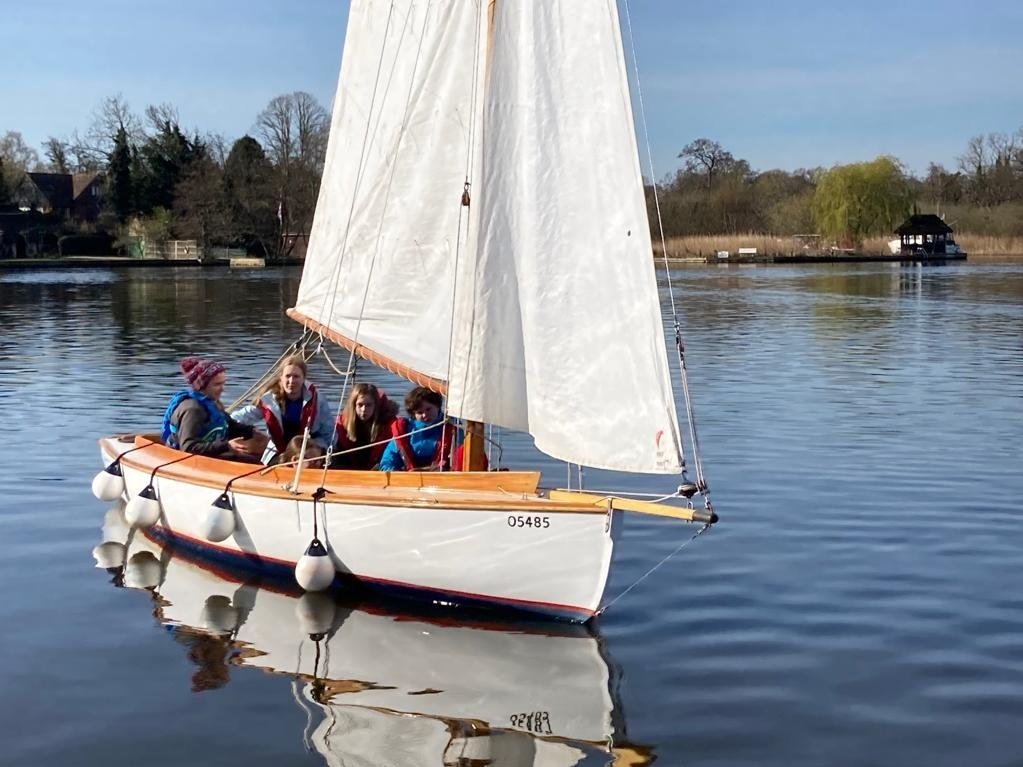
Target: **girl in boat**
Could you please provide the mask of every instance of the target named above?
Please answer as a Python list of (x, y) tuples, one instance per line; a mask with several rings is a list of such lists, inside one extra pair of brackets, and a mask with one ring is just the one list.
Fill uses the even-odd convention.
[(321, 398), (315, 386), (306, 380), (308, 371), (307, 364), (301, 356), (291, 356), (284, 360), (279, 375), (253, 403), (232, 412), (231, 417), (243, 424), (264, 426), (269, 437), (262, 460), (266, 464), (276, 463), (293, 438), (302, 436), (307, 427), (311, 438), (306, 447), (305, 459), (323, 456), (333, 434), (331, 412), (327, 402)]
[(333, 449), (340, 452), (332, 457), (331, 468), (358, 470), (370, 470), (376, 468), (387, 445), (386, 440), (392, 435), (391, 426), (397, 415), (397, 405), (375, 386), (369, 383), (358, 383), (352, 389), (343, 412), (337, 419)]
[[(452, 468), (450, 457), (458, 436), (454, 425), (446, 421), (442, 410), (443, 400), (440, 394), (419, 385), (406, 394), (405, 405), (410, 418), (396, 418), (391, 426), (392, 440), (387, 444), (379, 463), (379, 470), (386, 471), (417, 470), (446, 471)], [(454, 470), (461, 470), (460, 444), (456, 449)]]
[(185, 452), (232, 460), (254, 461), (253, 451), (259, 448), (259, 439), (254, 437), (252, 427), (236, 422), (224, 410), (220, 400), (226, 381), (226, 367), (219, 362), (186, 356), (179, 364), (189, 387), (174, 395), (165, 410), (162, 429), (162, 440), (166, 445)]

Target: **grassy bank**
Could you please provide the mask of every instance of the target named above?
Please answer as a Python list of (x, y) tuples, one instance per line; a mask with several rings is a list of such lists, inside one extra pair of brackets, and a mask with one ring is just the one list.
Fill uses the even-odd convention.
[[(734, 255), (741, 248), (756, 248), (758, 254), (779, 255), (794, 255), (821, 252), (813, 249), (804, 249), (804, 243), (789, 237), (751, 233), (740, 235), (711, 235), (668, 238), (666, 245), (668, 258), (703, 258), (721, 251), (728, 251)], [(977, 235), (965, 233), (956, 235), (956, 241), (971, 256), (1023, 256), (1023, 237)], [(866, 253), (889, 254), (887, 243), (893, 237), (878, 237), (869, 239), (863, 243), (862, 251)], [(662, 257), (660, 242), (654, 241), (655, 256)]]

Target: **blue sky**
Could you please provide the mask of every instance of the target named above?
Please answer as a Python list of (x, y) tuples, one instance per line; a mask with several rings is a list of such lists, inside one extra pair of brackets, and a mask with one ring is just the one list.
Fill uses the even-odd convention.
[[(863, 0), (843, 3), (728, 0), (629, 0), (657, 177), (678, 168), (677, 150), (696, 137), (712, 138), (757, 169), (806, 167), (870, 159), (881, 153), (893, 154), (919, 173), (931, 160), (952, 166), (972, 135), (1015, 131), (1023, 125), (1023, 3), (1018, 0)], [(256, 115), (274, 95), (306, 89), (328, 107), (334, 91), (348, 5), (345, 0), (178, 0), (174, 4), (115, 0), (29, 2), (25, 0), (0, 0), (0, 132), (19, 131), (36, 149), (48, 135), (64, 137), (88, 127), (92, 112), (104, 97), (121, 93), (138, 113), (149, 103), (174, 103), (185, 126), (236, 138), (251, 130)]]

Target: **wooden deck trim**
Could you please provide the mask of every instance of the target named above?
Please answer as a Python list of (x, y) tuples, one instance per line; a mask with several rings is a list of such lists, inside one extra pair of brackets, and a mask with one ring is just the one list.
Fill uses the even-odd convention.
[[(330, 470), (324, 484), (328, 492), (326, 502), (332, 504), (361, 504), (394, 507), (516, 512), (605, 514), (608, 509), (597, 507), (583, 499), (550, 497), (538, 492), (539, 472), (395, 472)], [(230, 480), (260, 466), (196, 455), (158, 470), (157, 477), (181, 481), (220, 492)], [(307, 500), (318, 488), (323, 469), (305, 469), (296, 495), (285, 489), (293, 479), (293, 469), (271, 467), (264, 473), (232, 481), (233, 490), (260, 497), (290, 500)], [(121, 459), (124, 466), (147, 473), (185, 455), (144, 436), (136, 436), (133, 442), (125, 442), (125, 448), (142, 447)]]
[(551, 500), (569, 503), (584, 503), (601, 509), (606, 512), (609, 508), (616, 510), (627, 511), (693, 522), (694, 509), (647, 501), (619, 497), (611, 495), (598, 495), (581, 491), (563, 490), (550, 490), (548, 495)]

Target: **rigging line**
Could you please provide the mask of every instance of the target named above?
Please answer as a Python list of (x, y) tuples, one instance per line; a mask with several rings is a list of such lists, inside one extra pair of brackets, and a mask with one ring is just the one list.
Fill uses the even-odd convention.
[[(273, 469), (293, 466), (299, 463), (304, 463), (325, 460), (327, 456), (317, 456), (319, 457), (304, 458), (300, 457), (286, 462), (280, 462), (275, 464), (262, 466), (258, 472), (262, 475), (268, 473)], [(393, 438), (388, 436), (387, 438), (370, 443), (345, 450), (333, 451), (332, 455), (338, 456), (367, 449), (390, 442)], [(414, 430), (406, 433), (401, 436), (409, 436), (437, 428), (439, 424), (434, 423)], [(249, 476), (249, 474), (234, 478), (238, 479)]]
[[(331, 369), (339, 376), (343, 378), (342, 390), (335, 413), (334, 422), (335, 426), (324, 459), (324, 467), (329, 468), (334, 451), (334, 444), (336, 437), (337, 427), (346, 404), (347, 390), (349, 382), (356, 374), (357, 362), (355, 352), (349, 352), (348, 367), (344, 373), (334, 364), (321, 341), (317, 350), (324, 358)], [(325, 477), (321, 477), (322, 484)]]
[[(347, 246), (356, 202), (364, 177), (369, 149), (372, 143), (370, 136), (373, 111), (377, 104), (377, 100), (389, 32), (396, 5), (392, 0), (382, 37), (380, 54), (363, 137), (355, 184), (353, 188), (343, 236), (340, 246), (340, 255), (334, 268), (321, 304), (321, 313), (329, 307), (329, 314), (320, 316), (328, 319), (332, 317), (337, 298), (337, 289), (347, 252)], [(389, 86), (390, 80), (384, 90), (385, 96)], [(405, 27), (403, 28), (401, 37), (404, 37)], [(408, 18), (406, 18), (406, 28), (408, 23)]]
[(594, 495), (645, 498), (649, 498), (656, 499), (652, 502), (662, 501), (680, 497), (677, 491), (666, 495), (658, 493), (650, 493), (622, 490), (611, 490), (586, 488), (585, 492)]
[(299, 339), (288, 346), (277, 359), (260, 378), (226, 408), (227, 412), (233, 411), (242, 403), (247, 401), (251, 398), (267, 384), (284, 359), (296, 353), (302, 353), (304, 357), (304, 351), (312, 334), (307, 328), (303, 328), (303, 332)]
[[(673, 321), (677, 354), (679, 359), (681, 380), (695, 468), (698, 484), (708, 506), (710, 502), (707, 493), (707, 485), (703, 472), (694, 414), (691, 399), (685, 362), (684, 345), (669, 267), (662, 213), (646, 117), (640, 73), (631, 17), (631, 9), (629, 0), (623, 0), (629, 34), (629, 44), (636, 83), (637, 100), (640, 108), (640, 121), (642, 125), (657, 219), (658, 229)], [(681, 435), (677, 437), (684, 472), (685, 461)]]
[[(426, 36), (426, 28), (428, 23), (433, 0), (429, 1), (424, 13), (423, 30), (420, 36), (405, 99), (405, 107), (395, 146), (395, 158), (391, 163), (377, 227), (376, 238), (365, 282), (354, 333), (352, 340), (357, 348), (369, 292), (380, 250), (380, 245), (384, 227), (384, 213), (386, 212), (397, 169), (396, 157), (407, 131), (410, 117), (416, 80)], [(356, 366), (356, 355), (353, 350), (349, 355), (349, 363), (335, 415), (335, 424), (342, 413), (349, 385)], [(384, 91), (384, 97), (390, 92), (395, 70), (393, 66)], [(402, 29), (401, 39), (404, 39), (408, 30), (411, 17), (411, 12), (406, 18), (405, 24)], [(325, 459), (320, 484), (324, 483), (330, 462)], [(330, 315), (333, 316), (333, 302)], [(340, 272), (340, 259), (339, 261), (338, 276)]]
[(337, 367), (337, 366), (331, 359), (327, 352), (325, 347), (320, 347), (317, 351), (326, 361), (329, 367), (340, 377), (344, 377), (349, 374), (347, 371), (343, 371)]
[(712, 526), (710, 524), (706, 524), (692, 536), (681, 543), (676, 549), (661, 560), (651, 568), (632, 584), (608, 603), (599, 608), (594, 615), (601, 615), (606, 612), (609, 608), (628, 593), (669, 560), (676, 555)]
[(148, 485), (153, 485), (157, 474), (159, 470), (166, 467), (189, 459), (194, 457), (198, 454), (190, 453), (182, 457), (160, 464), (153, 469), (150, 476)]

